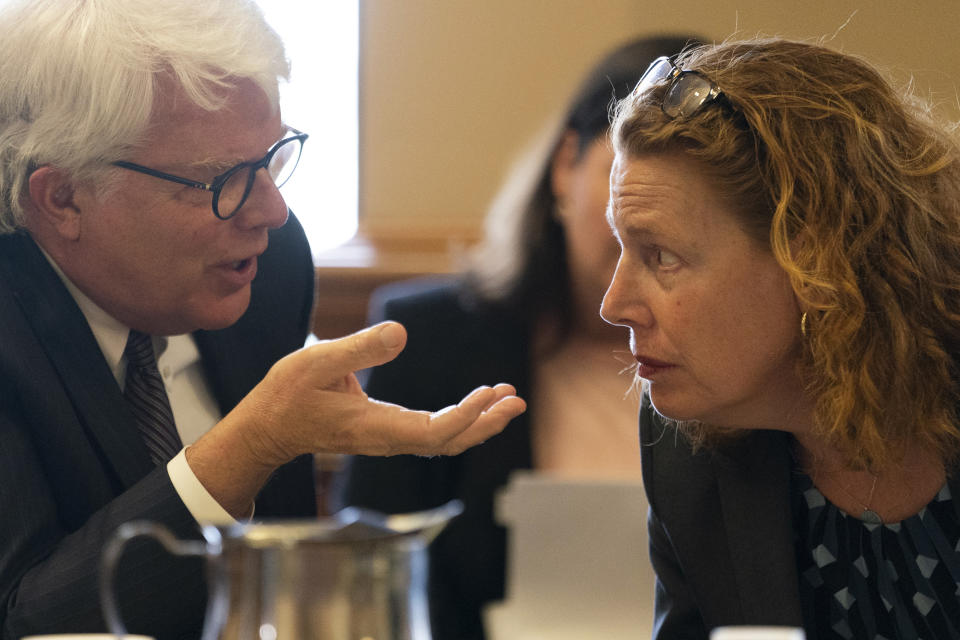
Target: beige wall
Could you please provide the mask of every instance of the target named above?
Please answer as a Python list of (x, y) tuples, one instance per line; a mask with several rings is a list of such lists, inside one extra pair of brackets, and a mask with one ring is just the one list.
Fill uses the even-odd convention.
[(771, 0), (738, 0), (650, 2), (646, 0), (361, 0), (360, 229), (373, 236), (407, 236), (476, 229), (510, 160), (548, 114), (568, 97), (584, 71), (606, 50), (634, 34), (664, 31), (692, 31), (720, 41), (734, 33), (809, 38), (828, 37), (830, 46), (863, 55), (903, 77), (912, 72), (919, 87), (933, 91), (948, 117), (960, 120), (960, 45), (960, 0), (814, 0), (800, 3)]

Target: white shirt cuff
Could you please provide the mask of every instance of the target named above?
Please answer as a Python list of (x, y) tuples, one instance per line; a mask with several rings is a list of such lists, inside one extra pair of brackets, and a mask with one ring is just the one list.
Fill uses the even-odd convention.
[(193, 517), (201, 525), (229, 525), (237, 522), (208, 492), (196, 477), (186, 459), (184, 447), (167, 465), (167, 471), (174, 488)]

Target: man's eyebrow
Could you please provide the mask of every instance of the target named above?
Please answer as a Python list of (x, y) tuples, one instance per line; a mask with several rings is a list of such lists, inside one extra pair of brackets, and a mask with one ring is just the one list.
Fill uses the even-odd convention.
[(242, 159), (232, 158), (234, 159), (212, 158), (208, 158), (200, 160), (194, 161), (186, 165), (189, 170), (222, 172), (244, 162)]
[[(238, 165), (251, 162), (255, 162), (256, 160), (249, 160), (239, 157), (235, 157), (228, 159), (212, 157), (194, 161), (184, 165), (188, 170), (199, 171), (212, 171), (218, 174), (222, 173)], [(279, 138), (274, 144), (285, 138), (287, 133), (292, 133), (288, 127), (284, 126), (284, 132), (283, 137)]]

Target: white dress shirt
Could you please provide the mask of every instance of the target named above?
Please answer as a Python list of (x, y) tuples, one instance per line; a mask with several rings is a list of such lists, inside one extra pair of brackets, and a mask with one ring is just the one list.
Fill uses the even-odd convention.
[[(157, 362), (172, 409), (178, 432), (184, 445), (189, 446), (219, 421), (222, 417), (202, 370), (199, 353), (191, 334), (153, 338)], [(91, 300), (70, 281), (51, 258), (46, 256), (63, 281), (84, 315), (114, 376), (122, 390), (125, 384), (126, 362), (124, 352), (130, 329), (115, 319)], [(175, 489), (194, 518), (201, 524), (231, 524), (237, 521), (217, 503), (198, 480), (187, 462), (184, 448), (167, 465), (167, 471)]]

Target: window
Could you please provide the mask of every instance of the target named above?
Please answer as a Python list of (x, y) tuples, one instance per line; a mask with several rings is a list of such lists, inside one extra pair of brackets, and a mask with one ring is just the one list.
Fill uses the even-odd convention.
[(338, 0), (334, 2), (315, 2), (311, 0), (258, 0), (267, 20), (283, 39), (292, 70), (289, 84), (281, 84), (281, 109), (286, 123), (310, 135), (295, 175), (283, 189), (285, 199), (303, 225), (310, 241), (314, 255), (345, 242), (356, 233), (358, 221), (358, 94), (359, 0)]

